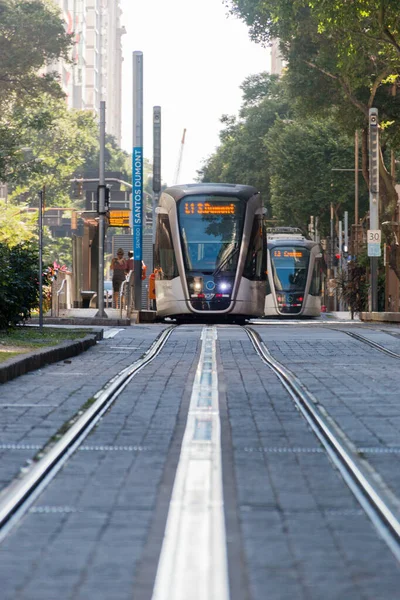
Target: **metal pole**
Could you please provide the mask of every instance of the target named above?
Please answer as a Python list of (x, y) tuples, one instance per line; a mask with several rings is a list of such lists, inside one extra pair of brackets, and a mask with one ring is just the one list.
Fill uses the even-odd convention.
[(152, 235), (153, 249), (154, 251), (156, 224), (156, 215), (155, 210), (161, 189), (161, 106), (154, 106), (153, 109), (153, 192), (152, 215)]
[(43, 203), (44, 187), (39, 193), (39, 216), (38, 220), (39, 234), (39, 326), (41, 330), (43, 327)]
[(355, 132), (355, 201), (354, 210), (355, 214), (354, 219), (355, 225), (358, 226), (359, 216), (359, 142), (358, 129)]
[(99, 170), (98, 203), (98, 221), (99, 225), (98, 234), (98, 285), (97, 294), (98, 302), (97, 301), (98, 310), (95, 317), (104, 318), (108, 318), (104, 308), (104, 250), (105, 228), (105, 217), (106, 213), (105, 198), (105, 117), (106, 105), (105, 101), (100, 101), (100, 147)]
[(133, 151), (132, 156), (133, 200), (132, 204), (133, 210), (133, 240), (134, 262), (134, 305), (136, 310), (141, 310), (141, 293), (142, 283), (141, 279), (142, 261), (143, 208), (143, 54), (140, 50), (133, 52)]
[(371, 290), (371, 311), (375, 313), (378, 309), (378, 258), (381, 254), (380, 241), (379, 218), (379, 133), (378, 110), (372, 107), (369, 111), (369, 197), (370, 219), (370, 229), (368, 233), (368, 255), (370, 258), (370, 264), (371, 276), (370, 280)]

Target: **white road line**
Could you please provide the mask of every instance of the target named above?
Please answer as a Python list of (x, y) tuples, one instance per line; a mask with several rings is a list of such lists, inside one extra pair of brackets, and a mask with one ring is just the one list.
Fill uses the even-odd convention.
[(120, 331), (123, 331), (123, 329), (117, 329), (113, 328), (111, 329), (105, 329), (103, 332), (103, 337), (104, 339), (111, 338), (115, 337)]
[(229, 590), (222, 480), (222, 467), (216, 355), (216, 342), (217, 332), (215, 327), (205, 327), (202, 331), (202, 349), (191, 397), (187, 422), (177, 469), (152, 599), (159, 600), (229, 600)]

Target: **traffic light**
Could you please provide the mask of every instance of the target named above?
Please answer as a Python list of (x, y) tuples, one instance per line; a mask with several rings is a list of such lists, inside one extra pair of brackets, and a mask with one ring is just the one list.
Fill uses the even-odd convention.
[[(104, 185), (99, 185), (97, 189), (97, 212), (103, 214), (107, 213), (109, 211), (110, 197), (110, 189), (108, 186)], [(100, 189), (104, 189), (104, 212), (100, 212)]]
[(73, 197), (76, 199), (81, 199), (83, 196), (83, 182), (81, 181), (75, 181), (73, 192)]
[(340, 255), (340, 253), (336, 253), (333, 258), (333, 266), (336, 267), (339, 265)]

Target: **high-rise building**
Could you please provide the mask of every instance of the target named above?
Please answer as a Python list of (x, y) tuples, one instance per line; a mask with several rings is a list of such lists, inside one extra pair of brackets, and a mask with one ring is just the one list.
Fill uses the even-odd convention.
[(57, 71), (60, 77), (60, 83), (66, 95), (68, 106), (72, 108), (91, 110), (98, 115), (101, 99), (106, 102), (106, 131), (115, 137), (118, 144), (121, 144), (121, 87), (122, 53), (121, 38), (125, 31), (121, 24), (121, 15), (120, 0), (55, 0), (62, 13), (68, 33), (74, 34), (74, 47), (72, 52), (73, 64), (69, 64), (64, 61), (59, 61), (48, 70)]
[(281, 75), (282, 71), (284, 67), (284, 62), (282, 56), (280, 52), (279, 43), (279, 39), (274, 39), (271, 46), (271, 74)]

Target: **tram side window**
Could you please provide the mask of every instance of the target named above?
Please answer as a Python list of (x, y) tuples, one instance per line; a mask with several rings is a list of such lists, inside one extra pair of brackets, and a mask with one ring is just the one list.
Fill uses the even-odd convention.
[(169, 280), (178, 277), (178, 272), (174, 249), (172, 242), (172, 238), (168, 215), (162, 214), (157, 215), (157, 230), (155, 248), (155, 266), (161, 269), (162, 278)]
[(248, 252), (246, 258), (243, 276), (248, 279), (253, 280), (264, 280), (266, 277), (266, 265), (264, 248), (265, 248), (262, 217), (260, 216), (255, 216), (252, 230), (249, 242)]
[(310, 295), (315, 296), (319, 296), (321, 293), (321, 259), (317, 258), (315, 261), (314, 265), (313, 274), (310, 286), (310, 292), (309, 290)]

